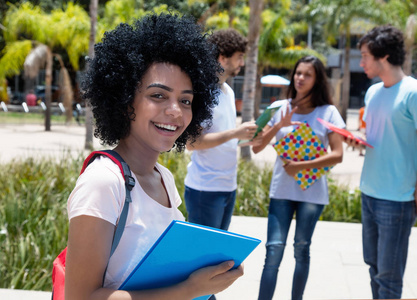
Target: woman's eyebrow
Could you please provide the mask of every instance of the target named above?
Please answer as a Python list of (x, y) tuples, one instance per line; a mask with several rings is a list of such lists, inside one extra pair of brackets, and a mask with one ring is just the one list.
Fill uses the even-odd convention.
[[(152, 83), (154, 84), (150, 84), (147, 88), (148, 89), (154, 87), (161, 88), (167, 91), (172, 92), (173, 92), (173, 89), (165, 85), (158, 83)], [(195, 93), (191, 90), (183, 90), (182, 93), (193, 94)]]
[(150, 84), (147, 88), (148, 89), (154, 87), (161, 88), (170, 92), (174, 91), (173, 90), (173, 89), (165, 85), (157, 83), (152, 83), (154, 84)]

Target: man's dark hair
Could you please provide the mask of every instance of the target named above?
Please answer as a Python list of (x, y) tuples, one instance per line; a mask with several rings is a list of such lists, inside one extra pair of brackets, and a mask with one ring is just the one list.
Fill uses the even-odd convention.
[(383, 26), (379, 26), (374, 28), (367, 33), (359, 40), (358, 46), (359, 50), (362, 46), (362, 45), (366, 44), (371, 54), (376, 58), (382, 58), (388, 55), (388, 62), (393, 65), (398, 66), (402, 66), (405, 59), (404, 39), (402, 32), (398, 29), (390, 25), (385, 25)]
[(133, 26), (126, 24), (121, 24), (115, 29), (106, 33), (102, 41), (95, 46), (95, 57), (91, 60), (89, 68), (82, 83), (83, 98), (90, 102), (95, 119), (96, 128), (94, 135), (107, 145), (114, 145), (129, 135), (131, 122), (136, 117), (133, 105), (137, 89), (141, 88), (141, 81), (148, 68), (154, 63), (168, 63), (179, 66), (190, 78), (194, 95), (192, 105), (192, 119), (190, 124), (174, 145), (179, 151), (183, 150), (187, 141), (195, 141), (202, 131), (201, 122), (211, 124), (212, 116), (212, 109), (216, 104), (216, 96), (218, 92), (218, 79), (217, 75), (221, 68), (215, 56), (215, 47), (207, 41), (200, 26), (195, 23), (194, 19), (187, 17), (182, 17), (172, 14), (150, 14), (136, 21)]
[(221, 55), (227, 58), (231, 57), (236, 52), (241, 52), (245, 53), (247, 44), (248, 42), (246, 37), (242, 36), (239, 32), (232, 28), (216, 31), (208, 38), (209, 42), (213, 43), (217, 48), (218, 52), (217, 53), (217, 59)]
[(294, 82), (294, 77), (296, 73), (297, 68), (300, 63), (311, 63), (314, 69), (316, 77), (315, 82), (312, 88), (308, 94), (304, 98), (311, 95), (311, 102), (314, 107), (320, 106), (328, 104), (333, 104), (330, 94), (329, 89), (329, 85), (325, 68), (322, 62), (317, 57), (313, 56), (305, 56), (297, 61), (294, 67), (291, 77), (290, 84), (287, 91), (287, 97), (293, 99), (296, 97), (297, 93)]

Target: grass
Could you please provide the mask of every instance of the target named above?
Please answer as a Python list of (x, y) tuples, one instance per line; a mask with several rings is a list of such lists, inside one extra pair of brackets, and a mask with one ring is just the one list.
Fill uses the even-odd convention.
[(50, 159), (37, 160), (29, 158), (23, 161), (12, 161), (1, 166), (0, 177), (0, 233), (0, 288), (7, 288), (42, 290), (51, 290), (51, 279), (52, 262), (54, 258), (65, 246), (68, 227), (66, 211), (66, 201), (77, 177), (82, 161), (81, 159), (68, 159), (68, 154), (58, 163)]
[[(51, 291), (51, 273), (53, 260), (66, 245), (67, 240), (68, 224), (66, 209), (66, 202), (69, 195), (74, 186), (82, 164), (83, 157), (71, 157), (69, 153), (63, 153), (60, 160), (46, 158), (42, 159), (28, 158), (24, 160), (16, 160), (0, 165), (0, 288), (8, 288)], [(243, 162), (239, 163), (238, 176), (239, 187), (237, 193), (235, 215), (254, 216), (266, 217), (268, 212), (268, 201), (269, 185), (272, 173), (272, 168), (260, 168), (250, 162)], [(330, 197), (330, 203), (323, 212), (321, 219), (331, 221), (360, 222), (360, 200), (358, 191), (351, 192), (347, 187), (336, 186), (331, 179), (329, 183)], [(190, 159), (189, 155), (172, 152), (161, 155), (159, 162), (171, 170), (174, 175), (181, 198), (184, 192), (184, 178), (186, 174), (186, 167)], [(179, 209), (186, 215), (184, 202)]]
[[(9, 112), (0, 111), (0, 124), (44, 124), (44, 112), (31, 112), (27, 113), (19, 112), (7, 111)], [(63, 115), (51, 114), (51, 122), (54, 124), (65, 124), (65, 116)]]

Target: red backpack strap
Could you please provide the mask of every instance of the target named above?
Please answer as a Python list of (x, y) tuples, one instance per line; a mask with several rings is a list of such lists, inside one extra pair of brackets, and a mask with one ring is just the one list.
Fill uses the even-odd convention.
[(117, 152), (113, 150), (104, 150), (100, 151), (95, 151), (90, 154), (85, 160), (80, 174), (82, 174), (89, 164), (98, 156), (103, 155), (109, 157), (112, 161), (118, 165), (121, 172), (125, 181), (126, 194), (125, 201), (118, 223), (116, 227), (111, 250), (110, 256), (112, 255), (117, 247), (123, 233), (125, 225), (127, 218), (129, 207), (130, 202), (132, 202), (130, 191), (131, 191), (135, 184), (135, 180), (132, 176), (129, 166)]
[[(131, 175), (131, 173), (130, 169), (127, 164), (124, 160), (116, 151), (112, 150), (103, 150), (99, 151), (94, 151), (86, 158), (84, 162), (81, 170), (80, 175), (83, 173), (90, 163), (92, 163), (96, 157), (103, 155), (106, 156), (112, 160), (119, 168), (125, 181), (125, 184), (128, 191), (131, 191), (135, 184), (135, 180), (134, 179)], [(129, 198), (127, 202), (131, 202), (130, 196), (129, 192), (127, 196)]]
[[(109, 157), (112, 161), (118, 165), (125, 181), (126, 195), (124, 206), (120, 215), (118, 224), (116, 226), (113, 238), (110, 256), (113, 254), (120, 240), (123, 233), (129, 209), (129, 203), (132, 202), (130, 192), (135, 185), (135, 181), (127, 164), (119, 154), (113, 150), (104, 150), (100, 151), (93, 151), (85, 160), (80, 174), (82, 174), (90, 163), (97, 157), (101, 155)], [(67, 248), (66, 247), (54, 261), (53, 265), (52, 278), (53, 283), (52, 298), (53, 300), (58, 299), (56, 300), (64, 299), (64, 293), (66, 252)], [(106, 265), (106, 269), (103, 275), (103, 285), (107, 267)]]
[(90, 163), (92, 163), (96, 157), (103, 155), (106, 156), (111, 159), (116, 164), (117, 164), (124, 178), (124, 171), (121, 162), (122, 158), (121, 160), (117, 158), (115, 154), (116, 154), (121, 158), (114, 150), (103, 150), (101, 151), (94, 151), (86, 158), (84, 162), (81, 170), (80, 175), (83, 173)]

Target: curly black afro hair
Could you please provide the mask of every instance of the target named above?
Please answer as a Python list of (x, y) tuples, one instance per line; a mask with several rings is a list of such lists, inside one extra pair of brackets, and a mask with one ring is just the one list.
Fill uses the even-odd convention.
[(217, 59), (221, 55), (227, 58), (231, 57), (235, 52), (241, 52), (245, 53), (248, 41), (247, 38), (242, 35), (236, 30), (232, 28), (220, 30), (214, 32), (211, 36), (207, 39), (217, 47)]
[(221, 68), (216, 58), (216, 51), (212, 44), (207, 42), (200, 26), (196, 25), (194, 19), (171, 14), (150, 14), (136, 21), (133, 26), (122, 23), (114, 30), (105, 33), (103, 41), (95, 45), (95, 57), (90, 61), (90, 65), (82, 83), (83, 97), (91, 104), (96, 123), (95, 136), (100, 139), (103, 144), (114, 145), (129, 135), (131, 122), (136, 116), (132, 105), (135, 97), (135, 93), (141, 82), (142, 78), (150, 66), (154, 63), (168, 63), (179, 66), (191, 79), (194, 95), (192, 106), (193, 117), (191, 123), (174, 144), (178, 151), (184, 150), (187, 140), (194, 142), (201, 133), (203, 122), (211, 124), (212, 116), (212, 109), (217, 103), (216, 97), (218, 93), (218, 79), (217, 75)]

